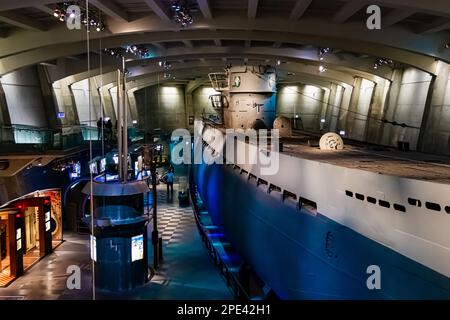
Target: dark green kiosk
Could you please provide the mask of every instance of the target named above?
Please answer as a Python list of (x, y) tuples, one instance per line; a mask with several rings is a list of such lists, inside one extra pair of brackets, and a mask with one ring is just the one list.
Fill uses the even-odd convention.
[(129, 290), (145, 284), (148, 280), (147, 226), (149, 219), (144, 212), (144, 195), (149, 189), (145, 180), (129, 181), (125, 183), (118, 181), (103, 181), (96, 179), (92, 183), (88, 183), (83, 190), (84, 194), (93, 195), (93, 217), (87, 217), (86, 222), (90, 225), (91, 233), (91, 257), (94, 261), (95, 277), (95, 285), (97, 289), (112, 291), (118, 291)]

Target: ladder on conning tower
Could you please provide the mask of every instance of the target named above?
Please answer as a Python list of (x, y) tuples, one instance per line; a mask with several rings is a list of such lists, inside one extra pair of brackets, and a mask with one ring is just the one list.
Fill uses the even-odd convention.
[(227, 91), (229, 90), (228, 79), (228, 75), (225, 71), (220, 73), (209, 73), (209, 77), (211, 84), (214, 89), (215, 90), (219, 92), (223, 91)]

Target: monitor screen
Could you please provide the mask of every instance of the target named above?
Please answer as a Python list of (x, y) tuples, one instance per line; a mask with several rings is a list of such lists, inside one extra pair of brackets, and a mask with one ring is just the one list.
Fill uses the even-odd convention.
[(73, 162), (71, 173), (71, 178), (76, 179), (74, 178), (79, 178), (81, 175), (81, 166), (79, 162), (75, 162), (74, 164)]
[(138, 235), (131, 238), (131, 250), (132, 262), (139, 260), (142, 260), (144, 257), (144, 239), (143, 235)]
[(106, 158), (102, 158), (100, 161), (100, 172), (104, 172), (106, 169)]
[(93, 174), (98, 174), (97, 163), (98, 162), (92, 162), (92, 164), (91, 162), (89, 166), (90, 168), (90, 172)]

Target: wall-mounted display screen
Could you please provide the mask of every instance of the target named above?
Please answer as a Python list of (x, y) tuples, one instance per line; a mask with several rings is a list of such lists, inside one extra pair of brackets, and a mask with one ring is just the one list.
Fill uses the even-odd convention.
[(81, 175), (81, 166), (79, 162), (78, 162), (73, 163), (71, 170), (72, 168), (70, 175), (71, 173), (71, 178), (74, 179), (79, 178)]
[(142, 260), (144, 257), (144, 239), (143, 235), (139, 235), (131, 238), (131, 252), (132, 262), (139, 260)]
[(94, 174), (98, 174), (97, 163), (95, 162), (93, 162), (89, 164), (90, 170), (91, 173)]
[(100, 161), (100, 172), (104, 172), (106, 169), (106, 158), (102, 158)]

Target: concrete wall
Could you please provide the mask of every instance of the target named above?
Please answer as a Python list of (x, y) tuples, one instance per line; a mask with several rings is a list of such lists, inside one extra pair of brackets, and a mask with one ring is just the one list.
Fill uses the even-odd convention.
[(336, 84), (330, 84), (330, 90), (328, 104), (326, 108), (324, 130), (333, 132), (337, 130), (338, 119), (339, 115), (339, 111), (343, 100), (345, 89), (344, 87)]
[(363, 141), (365, 140), (366, 126), (368, 121), (373, 92), (374, 91), (375, 83), (364, 78), (356, 77), (354, 84), (354, 88), (350, 103), (346, 113), (346, 124), (345, 129), (347, 137), (356, 140)]
[(399, 69), (394, 70), (393, 79), (387, 99), (385, 109), (383, 113), (383, 118), (389, 121), (395, 121), (400, 124), (404, 123), (412, 128), (407, 127), (395, 126), (391, 124), (384, 124), (382, 128), (381, 144), (395, 146), (397, 145), (397, 141), (408, 141), (412, 150), (416, 149), (418, 141), (425, 106), (431, 81), (431, 77), (428, 73), (412, 68), (407, 68), (403, 70)]
[(160, 128), (164, 130), (172, 130), (178, 128), (186, 128), (187, 124), (186, 116), (184, 87), (180, 86), (151, 86), (134, 92), (139, 119), (138, 120), (138, 126), (143, 129), (145, 125), (147, 130), (150, 130)]
[(431, 98), (428, 115), (425, 121), (423, 136), (422, 151), (450, 155), (450, 74), (450, 65), (440, 61), (437, 66), (437, 72), (438, 74), (433, 85), (433, 92)]
[(79, 124), (78, 115), (73, 95), (71, 90), (69, 86), (71, 81), (68, 77), (52, 83), (53, 90), (58, 112), (64, 112), (65, 115), (64, 118), (60, 119), (59, 120), (62, 125), (74, 125)]
[(100, 98), (94, 82), (87, 79), (81, 81), (73, 83), (70, 88), (72, 92), (75, 103), (79, 121), (79, 123), (85, 125), (96, 126), (96, 122), (101, 116), (100, 102)]
[(284, 116), (290, 118), (295, 118), (297, 115), (301, 120), (304, 130), (319, 131), (322, 112), (324, 104), (327, 100), (325, 90), (311, 85), (297, 84), (293, 85), (284, 85), (279, 87), (277, 95), (277, 116)]
[(32, 67), (24, 68), (2, 76), (0, 80), (3, 90), (10, 118), (12, 124), (20, 124), (38, 127), (47, 127), (48, 125), (46, 110), (45, 111), (43, 96), (41, 90), (41, 86), (36, 66)]
[(375, 83), (375, 87), (373, 93), (369, 114), (368, 123), (366, 127), (365, 141), (378, 144), (381, 139), (381, 129), (383, 125), (382, 121), (385, 110), (387, 97), (390, 89), (390, 81), (385, 79), (379, 79), (379, 81)]
[(113, 84), (108, 84), (110, 85), (104, 86), (101, 89), (101, 94), (103, 103), (104, 111), (106, 116), (111, 118), (112, 123), (115, 124), (116, 122), (116, 112), (114, 108), (114, 103), (111, 94), (110, 90), (113, 86)]
[(196, 117), (200, 117), (202, 114), (219, 116), (218, 112), (213, 108), (210, 98), (211, 95), (218, 94), (211, 86), (201, 86), (192, 92), (193, 115)]
[(0, 125), (8, 125), (11, 123), (10, 120), (7, 104), (5, 95), (1, 82), (0, 83)]

